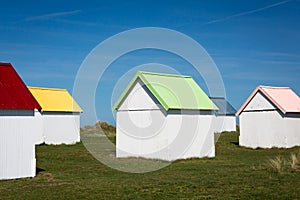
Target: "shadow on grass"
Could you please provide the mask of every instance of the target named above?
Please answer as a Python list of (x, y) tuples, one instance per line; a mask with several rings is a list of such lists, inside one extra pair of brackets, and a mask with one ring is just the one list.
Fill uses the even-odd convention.
[(230, 142), (230, 143), (235, 145), (238, 146), (239, 146), (239, 142)]
[(37, 175), (41, 173), (46, 171), (45, 170), (41, 168), (36, 167), (36, 175)]

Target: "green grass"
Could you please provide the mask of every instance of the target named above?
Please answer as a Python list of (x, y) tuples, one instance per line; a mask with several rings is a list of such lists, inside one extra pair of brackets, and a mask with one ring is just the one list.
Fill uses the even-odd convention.
[[(142, 174), (136, 174), (126, 173), (114, 170), (100, 163), (89, 154), (82, 143), (70, 146), (65, 145), (55, 146), (40, 145), (36, 147), (37, 167), (43, 170), (34, 178), (0, 181), (0, 199), (300, 199), (300, 173), (298, 163), (292, 160), (292, 154), (300, 157), (300, 148), (284, 149), (250, 149), (238, 147), (238, 133), (226, 133), (221, 135), (216, 146), (216, 157), (212, 159), (199, 159), (179, 160), (160, 170)], [(273, 169), (270, 163), (271, 158), (275, 160), (279, 157), (285, 163), (279, 172)]]

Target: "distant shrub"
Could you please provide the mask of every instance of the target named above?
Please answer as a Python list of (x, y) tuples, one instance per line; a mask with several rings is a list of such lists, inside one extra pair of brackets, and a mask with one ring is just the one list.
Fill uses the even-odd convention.
[(89, 133), (96, 133), (105, 134), (103, 133), (107, 134), (114, 135), (116, 131), (116, 128), (108, 123), (109, 122), (104, 122), (98, 121), (94, 124), (96, 125), (90, 126), (92, 125), (87, 125), (80, 129), (82, 134)]
[(105, 122), (97, 121), (95, 125), (96, 127), (100, 127), (100, 128), (108, 138), (111, 142), (115, 144), (116, 142), (116, 127), (111, 125), (107, 122)]
[(239, 134), (240, 130), (240, 126), (238, 125), (236, 125), (236, 132), (238, 132)]
[(97, 121), (96, 124), (96, 126), (100, 127), (104, 132), (113, 133), (117, 132), (116, 131), (116, 128), (108, 123), (109, 122), (105, 122)]
[(111, 126), (108, 122), (104, 122), (98, 121), (93, 126), (89, 125), (87, 125), (80, 129), (81, 134), (83, 135), (98, 134), (103, 135), (105, 134), (108, 138), (109, 139), (114, 143), (115, 143), (116, 137), (116, 129), (112, 124)]

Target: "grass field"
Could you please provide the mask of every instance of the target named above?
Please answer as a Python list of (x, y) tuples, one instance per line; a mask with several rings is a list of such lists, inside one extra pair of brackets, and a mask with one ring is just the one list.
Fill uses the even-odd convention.
[(238, 133), (226, 133), (221, 135), (216, 146), (216, 158), (193, 159), (177, 161), (160, 170), (142, 174), (134, 174), (121, 172), (110, 168), (102, 164), (91, 156), (82, 143), (69, 146), (64, 145), (56, 146), (41, 145), (36, 147), (37, 166), (40, 170), (35, 178), (0, 181), (0, 199), (300, 199), (300, 167), (297, 161), (300, 161), (300, 148), (284, 149), (246, 149), (238, 146)]

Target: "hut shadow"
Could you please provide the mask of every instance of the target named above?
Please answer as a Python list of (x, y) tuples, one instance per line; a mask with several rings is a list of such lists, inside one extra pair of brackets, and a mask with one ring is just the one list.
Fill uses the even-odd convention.
[(238, 146), (239, 146), (239, 142), (230, 142), (230, 143), (235, 145)]
[(44, 170), (44, 169), (36, 167), (36, 175), (38, 175), (46, 170)]
[(37, 166), (36, 170), (36, 174), (35, 179), (41, 179), (50, 181), (54, 180), (54, 178), (52, 174), (41, 168), (38, 168)]

